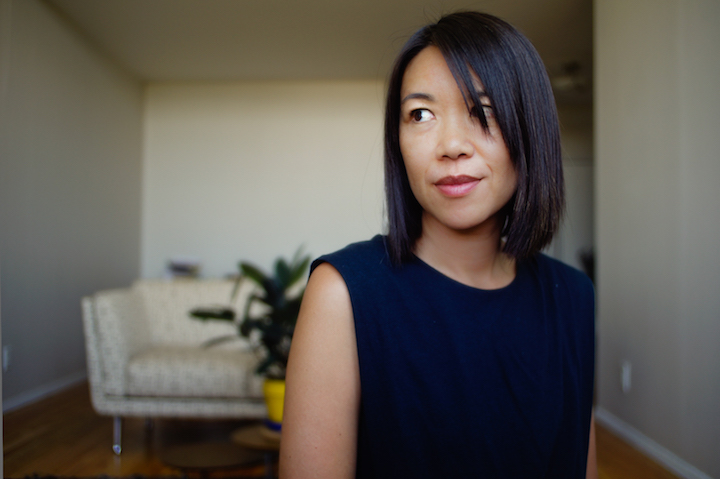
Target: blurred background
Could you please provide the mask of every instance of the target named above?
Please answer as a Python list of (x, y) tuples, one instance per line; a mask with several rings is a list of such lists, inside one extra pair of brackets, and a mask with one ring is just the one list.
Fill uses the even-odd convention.
[(278, 255), (290, 256), (301, 243), (314, 257), (383, 232), (382, 122), (385, 81), (393, 58), (412, 31), (446, 13), (462, 9), (481, 9), (510, 21), (532, 40), (543, 58), (555, 90), (561, 122), (568, 205), (566, 224), (547, 252), (581, 269), (580, 254), (594, 253), (598, 309), (598, 419), (687, 477), (720, 477), (720, 294), (720, 195), (714, 185), (720, 177), (720, 95), (715, 87), (720, 81), (720, 3), (715, 0), (632, 0), (398, 1), (177, 0), (0, 0), (0, 297), (3, 355), (3, 409), (9, 410), (86, 379), (80, 297), (101, 289), (129, 286), (136, 278), (163, 277), (171, 260), (198, 262), (203, 278), (232, 274), (240, 258), (268, 267)]

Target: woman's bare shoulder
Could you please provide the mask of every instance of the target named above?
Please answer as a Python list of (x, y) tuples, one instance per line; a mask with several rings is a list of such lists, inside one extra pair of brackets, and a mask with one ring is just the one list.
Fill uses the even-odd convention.
[(357, 423), (360, 393), (359, 369), (351, 303), (347, 287), (340, 273), (328, 263), (321, 263), (312, 273), (306, 290), (292, 343), (288, 367), (280, 467), (281, 477), (353, 477), (357, 443)]
[(328, 328), (332, 331), (339, 327), (345, 327), (352, 326), (352, 307), (348, 288), (340, 273), (330, 263), (321, 263), (312, 272), (304, 295), (300, 313), (296, 332), (303, 334), (305, 329), (312, 328), (315, 333), (319, 332), (315, 328)]

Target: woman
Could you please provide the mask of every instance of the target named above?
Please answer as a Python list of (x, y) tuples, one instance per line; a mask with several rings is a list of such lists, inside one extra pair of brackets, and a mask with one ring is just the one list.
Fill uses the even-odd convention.
[(591, 411), (594, 365), (594, 293), (590, 281), (581, 273), (539, 253), (557, 230), (564, 203), (557, 114), (544, 66), (529, 41), (508, 24), (490, 15), (468, 12), (449, 15), (415, 33), (400, 53), (390, 80), (386, 106), (385, 151), (389, 235), (353, 245), (314, 262), (293, 341), (289, 366), (280, 463), (281, 477), (418, 477), (565, 478), (596, 477)]

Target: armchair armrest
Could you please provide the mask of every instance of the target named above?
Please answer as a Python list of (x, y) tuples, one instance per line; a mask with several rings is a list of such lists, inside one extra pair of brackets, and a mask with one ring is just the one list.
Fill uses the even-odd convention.
[(92, 394), (123, 396), (127, 390), (127, 363), (133, 355), (147, 347), (149, 340), (148, 328), (142, 301), (134, 289), (117, 289), (99, 292), (92, 296), (83, 298), (82, 303), (88, 365)]

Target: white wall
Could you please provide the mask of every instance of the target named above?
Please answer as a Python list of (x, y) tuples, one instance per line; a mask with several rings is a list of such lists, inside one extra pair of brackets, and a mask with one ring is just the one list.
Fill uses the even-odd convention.
[(583, 270), (583, 266), (580, 260), (580, 253), (592, 250), (594, 246), (594, 210), (593, 181), (594, 175), (593, 154), (592, 105), (559, 105), (558, 110), (560, 123), (566, 195), (566, 215), (559, 231), (548, 249), (548, 253), (570, 265)]
[(139, 273), (142, 107), (142, 87), (103, 59), (43, 3), (36, 0), (2, 0), (3, 15), (0, 54), (0, 256), (2, 263), (2, 343), (11, 348), (9, 367), (3, 376), (4, 405), (6, 409), (85, 375), (85, 360), (79, 298), (101, 288), (128, 285)]
[[(599, 365), (599, 405), (653, 441), (708, 475), (720, 478), (720, 289), (720, 189), (716, 188), (720, 175), (720, 91), (720, 2), (709, 0), (605, 0), (595, 3), (596, 66), (596, 139)], [(625, 395), (620, 388), (620, 365), (625, 359), (632, 363), (632, 389)]]
[(383, 201), (382, 182), (382, 122), (383, 84), (372, 81), (344, 82), (208, 83), (151, 84), (146, 91), (142, 250), (142, 276), (161, 277), (168, 259), (184, 255), (201, 259), (203, 276), (221, 276), (235, 271), (237, 260), (250, 260), (267, 269), (278, 255), (290, 256), (302, 243), (313, 256), (330, 252), (352, 242), (370, 238), (382, 230)]

